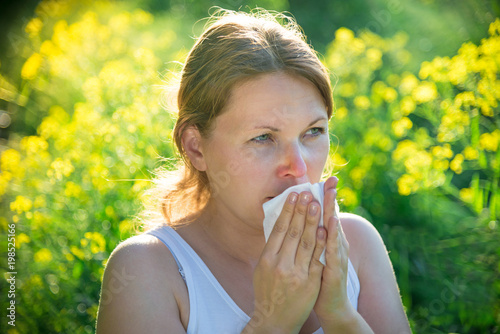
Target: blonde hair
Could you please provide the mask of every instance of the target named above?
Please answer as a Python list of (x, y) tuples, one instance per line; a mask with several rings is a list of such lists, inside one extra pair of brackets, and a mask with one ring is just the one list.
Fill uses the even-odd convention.
[(149, 199), (156, 203), (144, 221), (147, 229), (159, 224), (177, 225), (189, 223), (208, 202), (212, 189), (205, 172), (197, 170), (186, 155), (181, 140), (184, 130), (190, 126), (195, 126), (204, 138), (208, 137), (212, 129), (214, 119), (221, 114), (230, 96), (232, 88), (237, 84), (265, 73), (281, 72), (306, 78), (317, 87), (324, 100), (329, 119), (333, 108), (332, 89), (327, 69), (323, 65), (315, 52), (306, 42), (305, 37), (294, 20), (282, 14), (269, 12), (260, 9), (251, 13), (237, 12), (219, 9), (211, 18), (209, 25), (190, 51), (181, 73), (180, 85), (177, 97), (178, 116), (173, 132), (173, 139), (181, 159), (174, 171), (161, 170), (157, 173), (156, 186), (149, 193)]

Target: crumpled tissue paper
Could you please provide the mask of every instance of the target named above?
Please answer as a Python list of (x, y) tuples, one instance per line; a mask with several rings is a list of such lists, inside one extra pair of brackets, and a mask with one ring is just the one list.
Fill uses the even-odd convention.
[[(316, 184), (306, 183), (290, 187), (281, 194), (263, 204), (263, 208), (265, 216), (263, 223), (265, 238), (266, 242), (280, 214), (289, 194), (292, 192), (299, 194), (304, 191), (309, 191), (320, 205), (320, 221), (319, 226), (323, 226), (323, 212), (324, 190), (324, 182), (314, 183)], [(335, 201), (335, 216), (339, 217), (339, 209), (337, 201)], [(325, 266), (325, 253), (323, 250), (320, 260)]]
[[(292, 192), (299, 194), (304, 191), (309, 191), (320, 205), (320, 217), (319, 226), (323, 226), (323, 202), (325, 195), (324, 186), (325, 188), (325, 182), (321, 182), (313, 184), (308, 182), (291, 187), (287, 189), (279, 195), (263, 204), (264, 212), (264, 234), (266, 238), (266, 243), (279, 216), (288, 196)], [(335, 216), (339, 217), (339, 206), (336, 199), (335, 202)], [(320, 260), (325, 265), (325, 251), (322, 252)]]

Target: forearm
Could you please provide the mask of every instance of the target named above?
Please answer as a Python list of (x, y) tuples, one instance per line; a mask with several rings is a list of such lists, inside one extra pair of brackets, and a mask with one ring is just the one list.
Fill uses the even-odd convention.
[(253, 318), (244, 328), (241, 332), (241, 334), (279, 334), (298, 333), (298, 329), (297, 331), (291, 331), (283, 329), (278, 327), (268, 326), (263, 325), (259, 320), (255, 321)]
[(320, 319), (321, 326), (325, 334), (334, 334), (339, 333), (348, 334), (352, 333), (359, 334), (374, 334), (374, 332), (360, 314), (355, 310), (353, 309), (334, 316), (329, 317), (325, 320)]

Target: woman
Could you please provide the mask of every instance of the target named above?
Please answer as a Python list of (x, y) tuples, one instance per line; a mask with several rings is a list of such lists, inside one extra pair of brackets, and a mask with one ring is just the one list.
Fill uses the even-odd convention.
[[(183, 69), (178, 97), (179, 116), (174, 131), (174, 140), (185, 165), (180, 179), (172, 186), (165, 186), (169, 181), (165, 175), (154, 193), (161, 194), (160, 203), (163, 215), (159, 226), (123, 242), (113, 252), (105, 269), (96, 333), (410, 333), (389, 258), (382, 240), (372, 225), (362, 218), (351, 214), (334, 215), (337, 179), (333, 176), (325, 181), (324, 211), (309, 192), (291, 193), (266, 244), (263, 232), (263, 204), (292, 186), (308, 182), (315, 183), (320, 181), (329, 151), (328, 123), (333, 105), (328, 73), (304, 39), (298, 27), (289, 19), (282, 17), (289, 24), (282, 26), (273, 15), (262, 12), (254, 15), (224, 11), (199, 39), (189, 54)], [(326, 265), (319, 263), (319, 256), (326, 248)], [(325, 227), (318, 227), (320, 215), (324, 217)]]

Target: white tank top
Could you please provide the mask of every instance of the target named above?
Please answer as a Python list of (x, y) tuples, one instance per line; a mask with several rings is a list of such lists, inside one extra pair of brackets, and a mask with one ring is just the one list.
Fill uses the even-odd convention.
[[(240, 333), (248, 322), (250, 318), (231, 298), (220, 284), (200, 257), (174, 229), (168, 226), (163, 226), (144, 233), (153, 235), (163, 242), (170, 251), (177, 262), (180, 275), (184, 280), (188, 290), (190, 310), (187, 334), (233, 334)], [(350, 260), (348, 260), (347, 293), (349, 300), (356, 310), (360, 288), (359, 280)], [(312, 334), (320, 334), (324, 331), (320, 328)]]

